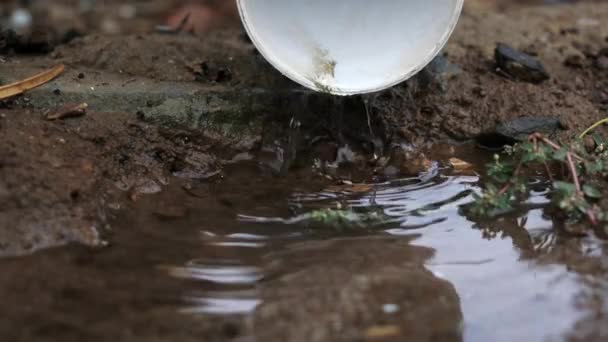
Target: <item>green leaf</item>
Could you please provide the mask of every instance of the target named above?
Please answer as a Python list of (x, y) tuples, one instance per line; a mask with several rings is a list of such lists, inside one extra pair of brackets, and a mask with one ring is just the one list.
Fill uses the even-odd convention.
[(602, 197), (601, 191), (595, 187), (587, 184), (583, 185), (583, 191), (586, 196), (590, 198), (599, 199)]
[(562, 147), (561, 149), (555, 152), (554, 151), (553, 158), (554, 160), (562, 162), (566, 161), (567, 157), (568, 150), (567, 149)]
[(601, 160), (597, 160), (593, 162), (585, 162), (584, 167), (585, 165), (585, 169), (588, 174), (593, 175), (599, 174), (603, 172), (605, 168), (604, 162)]
[(594, 141), (596, 144), (596, 146), (600, 146), (604, 144), (604, 140), (597, 134), (593, 134), (592, 137)]
[(586, 200), (582, 199), (578, 200), (575, 203), (576, 208), (582, 213), (586, 213), (587, 211), (591, 206)]
[(553, 184), (554, 189), (557, 191), (563, 192), (569, 194), (573, 194), (576, 190), (576, 186), (572, 183), (565, 182), (561, 181), (555, 181)]

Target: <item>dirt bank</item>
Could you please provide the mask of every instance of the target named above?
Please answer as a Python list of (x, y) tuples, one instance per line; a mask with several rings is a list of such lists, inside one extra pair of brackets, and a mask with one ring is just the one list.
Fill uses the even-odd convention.
[(94, 246), (103, 245), (104, 213), (107, 206), (120, 206), (121, 201), (132, 201), (142, 194), (159, 192), (172, 176), (187, 178), (204, 178), (220, 169), (220, 164), (210, 150), (215, 146), (213, 140), (192, 134), (181, 136), (178, 130), (167, 131), (139, 122), (133, 114), (89, 113), (85, 119), (53, 122), (44, 120), (39, 110), (3, 110), (0, 114), (0, 141), (4, 147), (0, 153), (0, 182), (2, 210), (0, 215), (3, 228), (0, 232), (2, 242), (0, 254), (9, 255), (26, 253), (42, 248), (70, 242), (79, 242)]

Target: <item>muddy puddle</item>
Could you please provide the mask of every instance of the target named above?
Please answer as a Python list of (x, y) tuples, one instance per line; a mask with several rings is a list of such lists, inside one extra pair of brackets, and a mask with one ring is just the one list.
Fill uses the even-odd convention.
[[(542, 188), (529, 199), (530, 210), (490, 223), (473, 223), (459, 213), (459, 206), (471, 201), (471, 194), (477, 190), (478, 176), (436, 169), (418, 178), (398, 179), (364, 185), (336, 185), (304, 171), (280, 178), (266, 173), (252, 162), (231, 166), (221, 177), (189, 184), (177, 180), (160, 194), (144, 196), (122, 207), (109, 202), (110, 246), (95, 250), (77, 246), (41, 252), (29, 257), (0, 260), (0, 290), (13, 294), (4, 299), (0, 334), (6, 341), (191, 341), (211, 340), (264, 341), (409, 340), (432, 341), (557, 341), (584, 335), (585, 322), (603, 310), (601, 300), (594, 296), (602, 282), (593, 275), (598, 267), (580, 267), (601, 256), (602, 244), (590, 237), (578, 238), (563, 236), (543, 214), (542, 205), (548, 201)], [(363, 224), (344, 220), (336, 224), (310, 214), (329, 208), (349, 208), (356, 214), (376, 213), (384, 219)]]

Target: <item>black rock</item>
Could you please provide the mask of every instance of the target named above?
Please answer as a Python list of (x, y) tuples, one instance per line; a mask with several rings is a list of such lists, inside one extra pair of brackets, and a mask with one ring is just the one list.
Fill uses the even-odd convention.
[(507, 145), (512, 145), (518, 142), (525, 141), (529, 135), (534, 133), (553, 134), (560, 130), (566, 129), (559, 119), (551, 117), (520, 117), (513, 120), (499, 124), (493, 129), (483, 133), (476, 137), (477, 143), (481, 146), (492, 150), (501, 149)]
[(540, 61), (533, 57), (527, 54), (517, 50), (503, 43), (499, 43), (495, 50), (495, 58), (497, 67), (502, 71), (515, 79), (527, 82), (535, 83), (539, 83), (549, 79), (550, 76)]

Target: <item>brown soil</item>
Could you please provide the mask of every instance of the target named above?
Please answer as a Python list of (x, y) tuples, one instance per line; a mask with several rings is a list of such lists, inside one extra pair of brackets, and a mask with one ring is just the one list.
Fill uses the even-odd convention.
[[(419, 86), (414, 82), (406, 83), (402, 90), (397, 89), (391, 92), (410, 101), (397, 102), (396, 111), (389, 117), (395, 119), (400, 132), (410, 141), (425, 142), (451, 138), (457, 140), (467, 140), (501, 123), (520, 116), (549, 116), (558, 118), (570, 129), (565, 135), (572, 136), (606, 115), (607, 95), (605, 91), (608, 78), (608, 71), (598, 69), (595, 63), (602, 49), (608, 46), (608, 28), (601, 24), (608, 15), (608, 6), (603, 3), (551, 6), (509, 6), (497, 11), (483, 2), (469, 2), (465, 8), (462, 19), (446, 49), (449, 60), (462, 67), (463, 73), (451, 80), (445, 93)], [(531, 84), (508, 79), (495, 72), (494, 59), (494, 49), (499, 41), (538, 57), (552, 76), (551, 80), (538, 84)], [(394, 98), (389, 96), (387, 102), (395, 104)], [(579, 61), (574, 65), (567, 63), (572, 59)]]
[(179, 131), (166, 132), (159, 128), (138, 122), (133, 114), (89, 113), (86, 119), (50, 122), (43, 119), (39, 110), (3, 110), (0, 117), (1, 143), (5, 147), (0, 154), (0, 182), (2, 210), (0, 218), (3, 227), (0, 231), (1, 255), (10, 255), (26, 253), (42, 248), (75, 241), (94, 246), (104, 245), (99, 233), (103, 231), (105, 208), (117, 199), (135, 200), (140, 193), (154, 193), (160, 191), (172, 175), (188, 178), (205, 178), (221, 167), (215, 157), (207, 151), (213, 146), (213, 140), (193, 135), (181, 136)]

